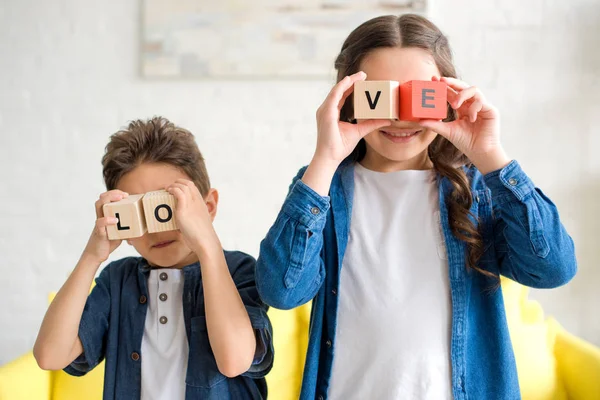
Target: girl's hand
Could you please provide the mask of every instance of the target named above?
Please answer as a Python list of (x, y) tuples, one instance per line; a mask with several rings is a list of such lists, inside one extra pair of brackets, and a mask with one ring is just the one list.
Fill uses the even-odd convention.
[(355, 148), (361, 139), (371, 132), (389, 124), (389, 120), (364, 120), (356, 124), (340, 121), (340, 112), (346, 100), (353, 92), (355, 82), (363, 80), (367, 77), (364, 72), (359, 72), (343, 79), (334, 86), (325, 100), (316, 112), (318, 133), (316, 150), (311, 162), (302, 178), (304, 183), (322, 196), (326, 196), (329, 191), (332, 177), (340, 164)]
[(362, 138), (374, 130), (381, 128), (389, 124), (389, 120), (366, 120), (355, 124), (340, 121), (340, 113), (345, 101), (353, 92), (355, 82), (365, 80), (366, 75), (363, 71), (347, 76), (334, 86), (316, 113), (318, 134), (315, 158), (323, 163), (337, 166), (351, 153)]
[(499, 113), (493, 105), (489, 104), (479, 89), (455, 78), (442, 77), (441, 80), (434, 76), (433, 80), (438, 80), (444, 82), (448, 85), (448, 102), (457, 112), (457, 120), (450, 122), (445, 122), (430, 120), (420, 120), (420, 125), (433, 130), (446, 138), (468, 157), (479, 170), (484, 174), (503, 168), (510, 162), (503, 149), (500, 142), (500, 128)]
[(110, 225), (116, 225), (118, 222), (118, 218), (112, 217), (104, 217), (103, 212), (103, 205), (109, 203), (116, 202), (128, 197), (128, 193), (123, 192), (119, 190), (112, 190), (101, 194), (95, 205), (97, 218), (94, 229), (85, 248), (82, 256), (93, 261), (99, 265), (106, 260), (113, 251), (121, 244), (122, 240), (109, 240), (106, 227)]
[(192, 181), (184, 179), (179, 179), (172, 184), (166, 187), (166, 191), (173, 195), (177, 201), (175, 209), (175, 220), (187, 246), (197, 254), (199, 253), (201, 244), (205, 243), (216, 236), (212, 223), (212, 219), (204, 199), (196, 186)]

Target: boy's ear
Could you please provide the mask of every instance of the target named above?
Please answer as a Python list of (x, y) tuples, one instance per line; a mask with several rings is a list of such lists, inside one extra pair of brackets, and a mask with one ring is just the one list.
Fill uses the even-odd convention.
[(215, 189), (211, 188), (208, 193), (205, 197), (205, 202), (212, 221), (214, 221), (215, 217), (216, 217), (218, 205), (219, 195), (218, 191)]

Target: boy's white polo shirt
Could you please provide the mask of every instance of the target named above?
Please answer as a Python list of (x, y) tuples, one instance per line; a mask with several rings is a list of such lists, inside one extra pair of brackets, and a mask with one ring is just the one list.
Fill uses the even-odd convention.
[(186, 387), (185, 381), (187, 372), (189, 348), (184, 319), (182, 299), (184, 280), (182, 269), (151, 269), (148, 281), (148, 288), (147, 311), (142, 342), (141, 389), (141, 400), (184, 400)]

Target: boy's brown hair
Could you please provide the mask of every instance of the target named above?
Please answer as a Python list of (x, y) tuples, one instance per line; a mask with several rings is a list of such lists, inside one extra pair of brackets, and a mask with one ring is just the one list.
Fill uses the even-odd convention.
[(186, 173), (195, 184), (203, 196), (207, 195), (210, 189), (210, 182), (203, 157), (191, 132), (174, 124), (164, 117), (155, 117), (149, 120), (137, 120), (130, 122), (127, 128), (121, 130), (111, 136), (102, 159), (104, 181), (108, 190), (114, 190), (118, 182), (124, 175), (143, 163), (162, 163), (171, 165)]

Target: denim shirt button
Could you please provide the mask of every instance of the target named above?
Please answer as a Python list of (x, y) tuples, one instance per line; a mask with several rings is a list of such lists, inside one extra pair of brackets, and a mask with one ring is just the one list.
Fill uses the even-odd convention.
[(311, 213), (314, 215), (318, 215), (320, 213), (320, 209), (317, 207), (312, 207), (311, 209)]
[(131, 355), (131, 359), (134, 361), (138, 361), (140, 358), (140, 357), (139, 353), (135, 352), (134, 351)]
[(517, 179), (513, 178), (510, 178), (508, 181), (508, 183), (512, 186), (516, 186), (518, 183)]
[(337, 295), (337, 291), (334, 289), (333, 288), (331, 292), (333, 295)]
[(141, 297), (140, 295), (139, 302), (140, 304), (144, 304), (148, 301), (147, 300), (146, 296), (142, 295)]
[(332, 343), (331, 340), (327, 340), (326, 345), (328, 345), (326, 346), (330, 348), (332, 347)]
[(319, 395), (318, 398), (318, 400), (324, 400), (324, 399), (323, 395)]

